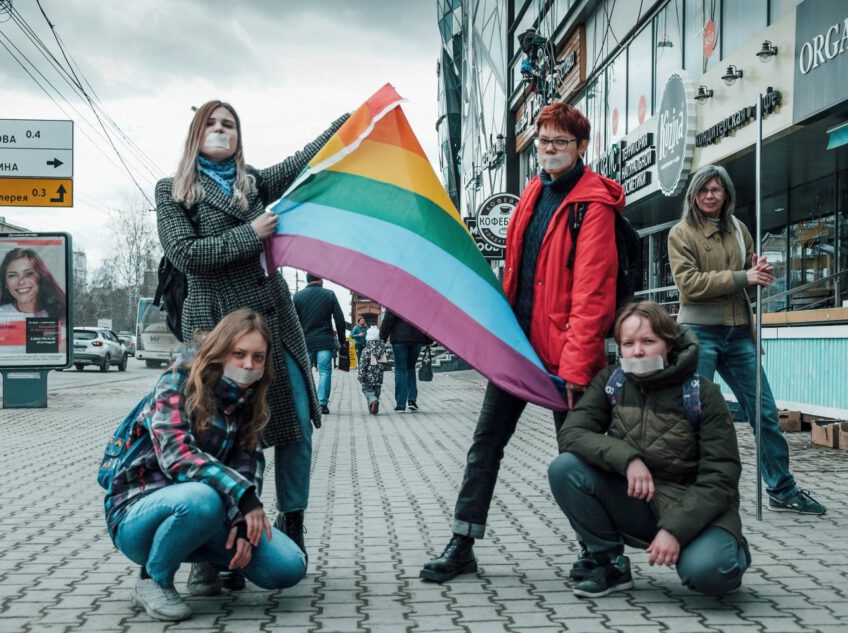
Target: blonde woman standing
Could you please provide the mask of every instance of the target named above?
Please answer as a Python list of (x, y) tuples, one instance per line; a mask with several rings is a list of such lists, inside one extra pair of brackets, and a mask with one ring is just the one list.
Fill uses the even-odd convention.
[[(182, 334), (189, 341), (196, 331), (209, 331), (227, 314), (244, 306), (259, 312), (267, 322), (273, 339), (275, 378), (267, 393), (271, 416), (263, 436), (264, 445), (275, 447), (275, 474), (278, 517), (275, 523), (305, 551), (303, 536), (303, 515), (308, 503), (312, 425), (320, 426), (321, 415), (311, 375), (304, 338), (286, 281), (278, 270), (267, 276), (260, 262), (264, 239), (276, 232), (277, 216), (264, 212), (266, 206), (279, 198), (311, 159), (348, 117), (341, 117), (302, 150), (267, 169), (255, 169), (245, 163), (240, 120), (233, 106), (220, 101), (210, 101), (198, 108), (191, 123), (175, 177), (160, 180), (156, 187), (158, 233), (166, 256), (187, 276), (188, 290), (182, 313)], [(194, 569), (192, 594), (207, 595), (219, 592), (221, 588), (210, 568)], [(243, 579), (230, 577), (229, 588), (243, 588)]]

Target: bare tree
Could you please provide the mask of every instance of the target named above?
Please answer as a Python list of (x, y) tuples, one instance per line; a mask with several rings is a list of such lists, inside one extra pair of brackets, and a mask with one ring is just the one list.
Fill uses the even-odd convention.
[(133, 323), (135, 310), (145, 284), (145, 276), (151, 270), (156, 270), (161, 251), (156, 232), (154, 211), (148, 208), (145, 201), (140, 197), (127, 198), (119, 209), (114, 209), (110, 212), (109, 225), (116, 253), (105, 261), (104, 266), (111, 269), (116, 287), (126, 292), (126, 301), (124, 313), (115, 315), (117, 321), (123, 323)]

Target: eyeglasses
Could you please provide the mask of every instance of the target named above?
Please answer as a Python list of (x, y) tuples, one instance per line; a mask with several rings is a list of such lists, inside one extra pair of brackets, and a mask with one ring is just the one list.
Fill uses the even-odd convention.
[(563, 150), (567, 149), (569, 144), (573, 142), (576, 144), (579, 140), (575, 138), (572, 139), (562, 138), (547, 139), (549, 138), (538, 137), (534, 141), (536, 148), (544, 148), (551, 145), (557, 150)]
[(712, 188), (702, 188), (698, 191), (698, 195), (703, 196), (711, 195), (715, 197), (719, 197), (723, 195), (726, 189), (719, 187), (714, 187)]

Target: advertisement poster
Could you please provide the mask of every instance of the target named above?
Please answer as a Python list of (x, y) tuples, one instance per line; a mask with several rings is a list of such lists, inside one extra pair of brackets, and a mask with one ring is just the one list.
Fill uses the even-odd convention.
[(67, 234), (0, 234), (0, 368), (34, 367), (45, 368), (66, 366), (68, 361), (67, 325), (68, 321), (68, 290), (70, 251), (70, 240)]

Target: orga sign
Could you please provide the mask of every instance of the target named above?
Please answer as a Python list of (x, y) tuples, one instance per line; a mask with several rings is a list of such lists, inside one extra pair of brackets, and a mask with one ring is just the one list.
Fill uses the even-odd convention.
[(657, 116), (656, 151), (656, 161), (659, 186), (665, 196), (676, 196), (685, 186), (693, 156), (695, 140), (695, 112), (694, 91), (691, 81), (684, 71), (679, 71), (671, 74), (666, 83)]
[(506, 243), (507, 230), (511, 216), (519, 200), (518, 196), (508, 193), (498, 193), (484, 200), (478, 209), (476, 217), (478, 247), (481, 241), (492, 248), (481, 248), (481, 252), (488, 258), (502, 259)]

